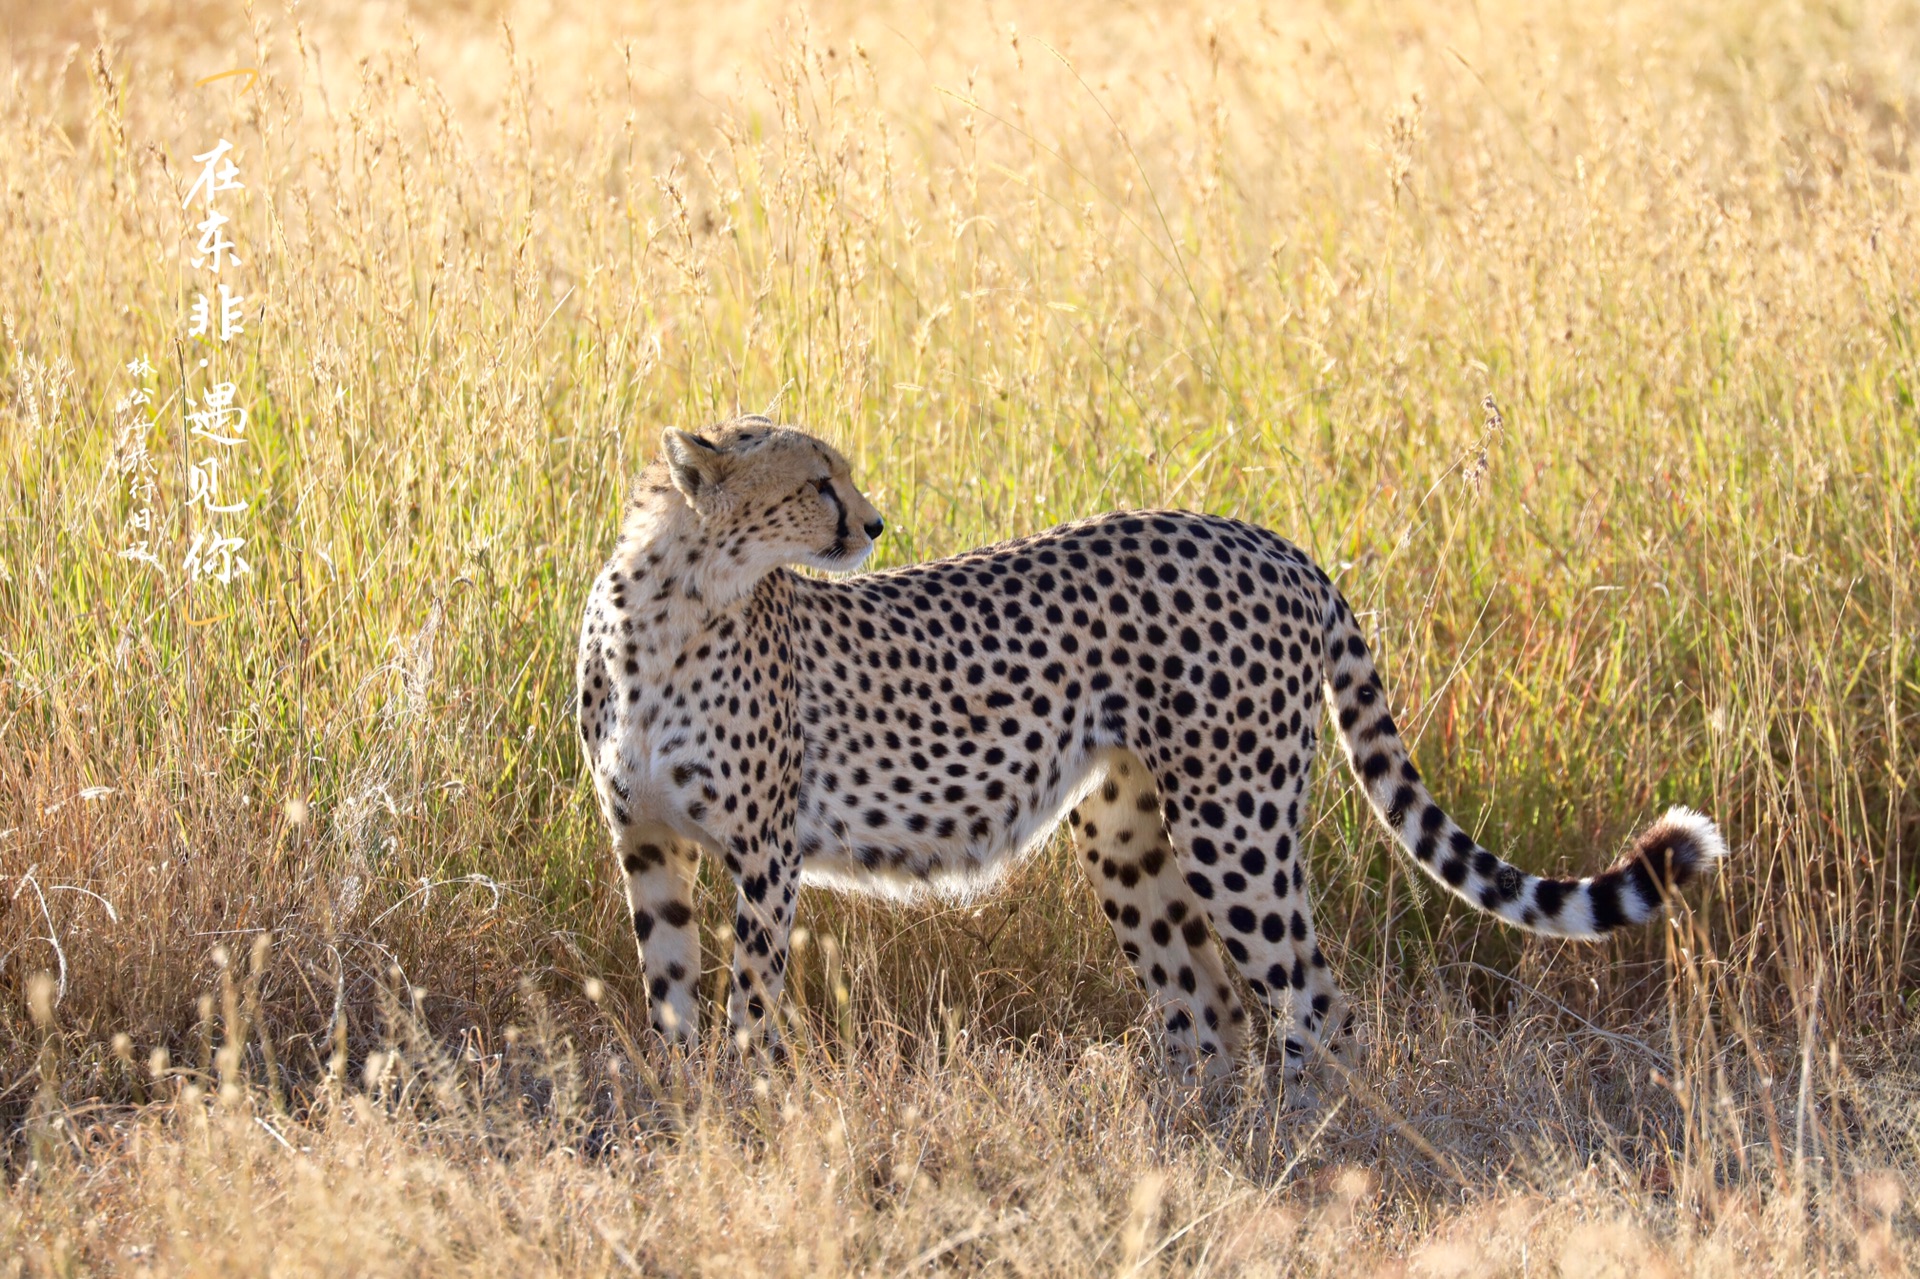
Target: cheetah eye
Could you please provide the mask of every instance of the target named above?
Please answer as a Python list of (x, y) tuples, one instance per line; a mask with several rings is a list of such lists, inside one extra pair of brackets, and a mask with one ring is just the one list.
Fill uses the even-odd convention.
[(832, 482), (830, 477), (824, 477), (814, 481), (814, 486), (817, 492), (823, 495), (828, 495), (832, 490)]

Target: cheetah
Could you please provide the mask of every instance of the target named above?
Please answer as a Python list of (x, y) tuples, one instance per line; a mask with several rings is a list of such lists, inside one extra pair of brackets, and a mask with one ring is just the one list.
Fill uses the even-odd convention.
[(1109, 513), (943, 560), (835, 579), (799, 575), (796, 564), (841, 574), (866, 560), (884, 525), (836, 450), (803, 431), (750, 415), (695, 433), (669, 429), (626, 504), (616, 547), (586, 601), (578, 658), (578, 732), (620, 868), (647, 987), (652, 1029), (669, 1044), (696, 1044), (700, 943), (690, 895), (701, 852), (721, 860), (736, 887), (728, 1019), (739, 1042), (772, 1042), (799, 886), (809, 882), (899, 896), (977, 893), (1044, 842), (1063, 817), (1121, 948), (1146, 987), (1172, 1059), (1229, 1062), (1249, 1048), (1249, 1018), (1223, 955), (1263, 1012), (1285, 1020), (1284, 1065), (1295, 1074), (1315, 1053), (1350, 1047), (1345, 1010), (1315, 933), (1300, 835), (1325, 688), (1350, 766), (1375, 814), (1424, 871), (1470, 905), (1537, 934), (1588, 940), (1654, 918), (1672, 890), (1709, 871), (1727, 850), (1713, 822), (1684, 806), (1668, 809), (1610, 870), (1574, 881), (1529, 875), (1479, 845), (1429, 795), (1388, 710), (1383, 686), (1348, 601), (1306, 554), (1271, 531), (1229, 518), (1171, 510)]

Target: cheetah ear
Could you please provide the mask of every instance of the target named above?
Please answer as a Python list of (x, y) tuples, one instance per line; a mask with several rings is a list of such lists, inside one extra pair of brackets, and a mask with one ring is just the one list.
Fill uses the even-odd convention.
[(672, 484), (697, 508), (707, 504), (730, 470), (730, 459), (709, 441), (695, 434), (669, 428), (662, 433), (662, 447), (665, 454)]

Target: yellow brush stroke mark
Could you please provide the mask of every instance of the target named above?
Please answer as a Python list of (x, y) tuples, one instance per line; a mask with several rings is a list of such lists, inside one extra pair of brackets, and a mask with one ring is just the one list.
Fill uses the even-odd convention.
[(189, 627), (204, 627), (226, 619), (232, 616), (231, 610), (230, 612), (201, 619), (195, 619), (190, 617), (183, 619)]
[(195, 81), (195, 87), (203, 87), (216, 81), (237, 76), (244, 75), (250, 77), (247, 83), (242, 89), (242, 93), (251, 90), (257, 82), (260, 74), (258, 68), (237, 68), (211, 75)]

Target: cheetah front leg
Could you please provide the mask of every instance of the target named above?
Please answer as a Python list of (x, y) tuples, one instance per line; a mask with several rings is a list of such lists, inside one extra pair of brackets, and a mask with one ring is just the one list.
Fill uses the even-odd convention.
[(737, 885), (734, 931), (733, 973), (728, 1002), (729, 1017), (736, 1044), (743, 1049), (756, 1042), (779, 1052), (777, 1009), (787, 969), (799, 878), (799, 859), (791, 839), (780, 841), (765, 837), (754, 841), (737, 838), (727, 861)]
[(700, 970), (700, 942), (691, 899), (699, 857), (695, 846), (678, 839), (664, 829), (615, 826), (615, 849), (624, 872), (626, 893), (648, 995), (651, 1027), (665, 1042), (695, 1048), (698, 1036), (697, 986)]

